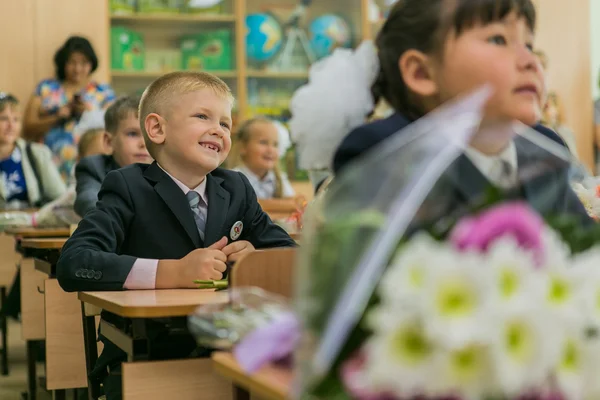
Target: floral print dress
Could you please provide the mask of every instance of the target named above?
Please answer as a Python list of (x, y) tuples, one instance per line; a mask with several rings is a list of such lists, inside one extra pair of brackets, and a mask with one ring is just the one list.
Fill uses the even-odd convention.
[[(52, 127), (45, 136), (44, 142), (51, 150), (53, 154), (55, 162), (63, 178), (67, 180), (77, 158), (77, 145), (79, 138), (74, 136), (73, 131), (78, 121), (76, 117), (72, 117)], [(60, 81), (53, 79), (48, 79), (39, 83), (36, 89), (36, 95), (41, 99), (41, 113), (44, 115), (53, 115), (57, 113), (59, 109), (69, 103), (66, 93)], [(92, 81), (79, 93), (86, 106), (86, 110), (96, 110), (103, 109), (115, 99), (115, 94), (111, 87), (106, 84), (99, 84)]]

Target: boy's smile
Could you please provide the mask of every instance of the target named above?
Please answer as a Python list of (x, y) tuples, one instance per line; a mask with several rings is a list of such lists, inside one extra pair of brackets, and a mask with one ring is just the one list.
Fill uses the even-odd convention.
[(157, 160), (162, 166), (171, 170), (177, 169), (178, 174), (189, 175), (191, 182), (193, 177), (206, 175), (221, 165), (231, 150), (231, 126), (232, 122), (231, 113), (232, 104), (226, 97), (218, 95), (212, 88), (204, 88), (180, 96), (168, 104), (168, 110), (163, 114), (162, 128), (164, 136), (161, 153)]

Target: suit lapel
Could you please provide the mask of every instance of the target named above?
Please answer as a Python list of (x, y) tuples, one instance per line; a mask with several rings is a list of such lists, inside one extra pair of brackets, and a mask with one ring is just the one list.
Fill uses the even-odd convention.
[(447, 174), (453, 185), (467, 204), (471, 206), (477, 205), (484, 195), (486, 190), (491, 184), (464, 154), (461, 154), (450, 167)]
[(207, 222), (205, 232), (205, 242), (206, 246), (209, 246), (220, 239), (219, 235), (226, 218), (229, 207), (230, 199), (230, 194), (221, 185), (223, 181), (221, 178), (216, 178), (209, 174), (207, 177), (207, 187), (208, 203)]
[(160, 196), (177, 219), (193, 243), (196, 248), (203, 247), (197, 227), (189, 204), (181, 189), (154, 161), (147, 169), (144, 175), (148, 180), (155, 182), (154, 190)]
[(528, 203), (542, 214), (548, 212), (552, 211), (556, 200), (562, 198), (563, 194), (560, 192), (565, 188), (557, 183), (565, 180), (569, 169), (569, 163), (558, 156), (554, 155), (548, 151), (530, 142), (524, 138), (519, 137), (514, 140), (517, 152), (519, 179)]

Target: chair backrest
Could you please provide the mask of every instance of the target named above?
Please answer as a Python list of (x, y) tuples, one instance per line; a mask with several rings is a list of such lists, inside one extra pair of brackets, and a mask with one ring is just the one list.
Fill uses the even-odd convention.
[(238, 287), (251, 286), (258, 287), (266, 291), (284, 296), (291, 299), (293, 292), (293, 282), (294, 268), (296, 261), (296, 248), (279, 248), (277, 249), (261, 250), (250, 253), (237, 262), (233, 267), (231, 273), (231, 283), (232, 287)]

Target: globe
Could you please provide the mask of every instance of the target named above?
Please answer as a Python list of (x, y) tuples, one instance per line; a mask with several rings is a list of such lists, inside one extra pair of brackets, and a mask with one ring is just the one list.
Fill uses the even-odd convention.
[(351, 32), (349, 26), (343, 18), (333, 14), (325, 14), (313, 20), (309, 27), (310, 39), (310, 43), (317, 58), (322, 58), (330, 54), (337, 47), (351, 47)]
[(263, 63), (274, 57), (281, 48), (283, 41), (283, 31), (281, 26), (277, 20), (269, 14), (258, 13), (254, 14), (249, 14), (246, 18), (246, 42), (247, 56), (249, 61)]

